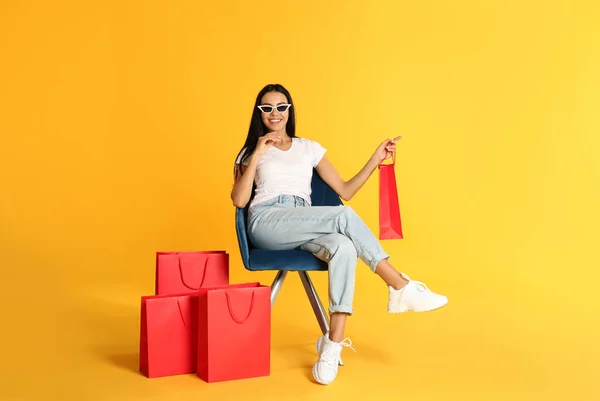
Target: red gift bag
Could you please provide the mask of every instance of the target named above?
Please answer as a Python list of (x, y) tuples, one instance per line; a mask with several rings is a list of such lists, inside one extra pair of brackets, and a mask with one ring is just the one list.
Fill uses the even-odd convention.
[(195, 252), (156, 252), (156, 270), (155, 293), (157, 295), (183, 293), (197, 290), (203, 287), (219, 285), (225, 285), (229, 283), (229, 255), (224, 251), (199, 251)]
[(140, 371), (149, 378), (173, 375), (192, 373), (196, 372), (196, 359), (197, 347), (196, 343), (197, 331), (198, 293), (183, 295), (142, 297), (141, 312)]
[(208, 382), (214, 382), (264, 376), (268, 376), (270, 372), (271, 316), (270, 288), (257, 283), (248, 288), (225, 288), (217, 290), (201, 290), (198, 305), (199, 318), (198, 347), (198, 376)]
[(402, 239), (403, 237), (398, 195), (395, 173), (395, 154), (394, 152), (392, 164), (379, 164), (379, 239), (383, 240), (388, 239)]
[[(182, 294), (151, 296), (144, 296), (141, 300), (140, 358), (140, 371), (149, 378), (183, 374), (195, 373), (197, 368), (198, 322), (198, 292)], [(256, 286), (260, 283), (249, 283), (245, 284), (209, 287), (210, 288), (230, 288)]]

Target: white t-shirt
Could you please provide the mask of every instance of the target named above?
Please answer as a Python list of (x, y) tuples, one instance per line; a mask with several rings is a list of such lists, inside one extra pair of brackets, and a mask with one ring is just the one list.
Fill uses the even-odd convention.
[[(259, 160), (255, 177), (256, 191), (250, 206), (276, 197), (280, 195), (295, 195), (305, 199), (310, 206), (311, 202), (311, 183), (313, 170), (322, 159), (326, 151), (318, 142), (304, 138), (292, 138), (292, 143), (290, 149), (286, 151), (271, 146)], [(239, 164), (244, 152), (242, 152), (235, 162)], [(245, 159), (244, 165), (249, 164), (249, 159)]]

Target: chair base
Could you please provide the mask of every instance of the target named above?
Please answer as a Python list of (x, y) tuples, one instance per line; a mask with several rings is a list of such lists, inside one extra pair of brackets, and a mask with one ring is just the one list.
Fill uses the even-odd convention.
[[(302, 283), (316, 318), (319, 324), (322, 333), (324, 334), (329, 331), (329, 321), (327, 314), (312, 282), (306, 271), (298, 271)], [(273, 306), (282, 286), (284, 281), (287, 276), (288, 271), (279, 270), (271, 286), (271, 306)]]
[[(322, 334), (325, 335), (330, 330), (328, 317), (311, 280), (306, 271), (298, 271), (301, 280), (310, 302), (311, 306), (319, 324)], [(279, 270), (271, 286), (271, 306), (273, 306), (285, 279), (287, 276), (288, 271)], [(343, 360), (340, 357), (339, 364), (340, 366), (344, 366)]]

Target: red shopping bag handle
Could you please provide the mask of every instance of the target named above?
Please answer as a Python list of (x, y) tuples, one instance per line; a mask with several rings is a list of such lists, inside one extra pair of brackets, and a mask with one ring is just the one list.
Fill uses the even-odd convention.
[[(382, 162), (378, 164), (378, 167), (387, 166), (389, 165), (394, 166), (396, 162), (396, 151), (392, 152), (392, 163), (390, 164), (384, 164), (382, 160)], [(401, 135), (398, 139), (398, 142), (401, 138), (402, 140), (402, 136)]]
[(235, 314), (231, 305), (231, 301), (230, 300), (229, 295), (226, 291), (225, 293), (227, 302), (227, 304), (231, 318), (237, 323), (240, 324), (244, 323), (249, 317), (251, 314), (253, 308), (255, 296), (255, 291), (252, 291), (252, 295), (249, 309), (247, 314), (244, 319), (239, 319)]
[(392, 162), (391, 164), (387, 164), (383, 163), (383, 162), (378, 165), (378, 167), (387, 166), (394, 166), (396, 161), (396, 152), (393, 152), (392, 155)]
[(202, 279), (198, 287), (195, 287), (190, 284), (186, 282), (181, 259), (181, 254), (178, 258), (178, 263), (181, 280), (184, 286), (192, 290), (197, 290), (200, 288), (202, 288), (206, 277), (206, 270), (208, 263), (209, 259), (209, 255), (207, 255), (205, 261), (203, 270)]
[(186, 320), (184, 312), (183, 312), (181, 304), (180, 299), (177, 299), (177, 304), (181, 319), (185, 328), (189, 330), (191, 330), (190, 324), (186, 323)]

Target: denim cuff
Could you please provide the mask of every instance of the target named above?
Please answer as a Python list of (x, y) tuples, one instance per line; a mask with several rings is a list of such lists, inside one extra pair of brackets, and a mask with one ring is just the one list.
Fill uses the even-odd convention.
[(376, 272), (376, 267), (378, 263), (384, 259), (389, 259), (390, 256), (384, 252), (381, 252), (370, 260), (368, 264), (369, 268), (370, 267), (373, 272)]
[(354, 314), (353, 313), (353, 309), (351, 306), (339, 305), (332, 305), (334, 306), (330, 306), (329, 310), (330, 314), (338, 312), (342, 313), (346, 313), (350, 315)]

